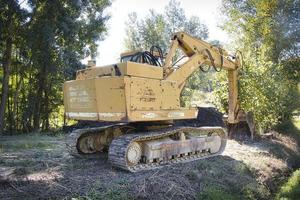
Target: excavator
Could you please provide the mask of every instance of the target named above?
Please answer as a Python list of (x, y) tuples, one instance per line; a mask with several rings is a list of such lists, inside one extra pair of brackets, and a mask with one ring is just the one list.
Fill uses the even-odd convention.
[[(85, 128), (74, 130), (67, 136), (66, 143), (68, 149), (72, 155), (85, 155), (104, 151), (108, 153), (108, 159), (112, 166), (134, 172), (158, 168), (169, 165), (202, 159), (218, 155), (223, 152), (226, 145), (227, 133), (224, 128), (212, 126), (196, 127), (176, 126), (172, 125), (174, 120), (193, 119), (197, 117), (198, 109), (194, 107), (181, 107), (180, 98), (181, 93), (189, 77), (203, 66), (212, 66), (217, 70), (223, 69), (228, 71), (229, 108), (227, 122), (232, 125), (239, 122), (238, 114), (239, 110), (238, 89), (238, 75), (241, 64), (239, 55), (231, 56), (223, 49), (191, 36), (184, 32), (176, 32), (171, 39), (172, 43), (167, 54), (163, 55), (159, 47), (155, 46), (148, 51), (123, 54), (120, 63), (99, 67), (92, 64), (88, 68), (77, 71), (75, 80), (65, 82), (63, 88), (65, 112), (65, 118), (81, 121), (95, 121), (103, 124), (101, 126)], [(174, 62), (179, 50), (186, 59), (182, 62)]]

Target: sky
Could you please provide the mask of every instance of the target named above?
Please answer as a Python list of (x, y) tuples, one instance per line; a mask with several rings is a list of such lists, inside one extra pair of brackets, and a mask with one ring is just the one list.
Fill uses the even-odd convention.
[[(96, 58), (96, 62), (97, 66), (101, 66), (115, 63), (119, 62), (119, 56), (124, 50), (125, 27), (125, 23), (128, 18), (128, 14), (132, 12), (136, 12), (139, 19), (144, 17), (149, 14), (149, 9), (153, 9), (159, 13), (163, 13), (166, 5), (168, 4), (169, 0), (114, 0), (111, 7), (106, 11), (112, 16), (108, 22), (108, 28), (109, 28), (107, 36), (104, 41), (99, 42), (98, 53)], [(218, 40), (225, 44), (228, 40), (228, 37), (226, 33), (217, 27), (221, 20), (221, 14), (220, 9), (222, 0), (181, 0), (181, 7), (185, 10), (185, 14), (189, 17), (193, 15), (198, 16), (202, 22), (208, 26), (209, 32), (209, 36), (208, 40)], [(84, 63), (89, 59), (85, 59)]]

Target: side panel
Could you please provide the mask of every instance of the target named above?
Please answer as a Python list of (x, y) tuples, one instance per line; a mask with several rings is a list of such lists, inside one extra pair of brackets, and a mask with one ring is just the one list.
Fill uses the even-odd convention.
[(163, 71), (162, 67), (154, 66), (146, 64), (131, 62), (127, 62), (126, 70), (125, 74), (131, 76), (140, 77), (144, 77), (152, 79), (162, 79), (163, 77)]
[(103, 77), (95, 79), (69, 81), (64, 84), (64, 100), (66, 111), (66, 116), (71, 119), (81, 120), (120, 121), (118, 122), (137, 121), (154, 121), (161, 120), (184, 119), (189, 119), (197, 117), (197, 109), (191, 108), (187, 109), (179, 107), (179, 96), (175, 94), (177, 92), (175, 83), (167, 81), (167, 82), (155, 79), (151, 79), (136, 77), (124, 76), (126, 77)]
[(160, 110), (161, 108), (161, 99), (162, 97), (160, 80), (143, 78), (131, 77), (130, 92), (130, 110)]
[(180, 108), (179, 96), (178, 91), (174, 88), (178, 88), (175, 82), (166, 81), (162, 81), (154, 79), (150, 79), (134, 77), (125, 77), (125, 83), (126, 87), (125, 89), (126, 101), (128, 110), (127, 111), (128, 121), (157, 121), (162, 120), (185, 119), (192, 119), (197, 117), (198, 110), (195, 108)]
[(64, 102), (66, 111), (66, 117), (73, 119), (86, 120), (96, 120), (98, 119), (97, 108), (94, 79), (89, 79), (91, 80), (83, 80), (69, 81), (64, 84)]
[(124, 77), (104, 77), (95, 80), (96, 91), (97, 103), (98, 112), (99, 120), (108, 121), (121, 121), (125, 120), (126, 116), (125, 94), (124, 89), (125, 91)]
[(175, 109), (179, 109), (180, 107), (180, 102), (179, 95), (180, 97), (180, 92), (177, 86), (176, 82), (168, 81), (163, 81), (161, 82), (162, 88), (162, 109), (166, 110)]

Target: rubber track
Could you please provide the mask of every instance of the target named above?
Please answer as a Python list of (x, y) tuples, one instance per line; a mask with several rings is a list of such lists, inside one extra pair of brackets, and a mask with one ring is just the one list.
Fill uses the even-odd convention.
[[(159, 130), (160, 131), (145, 132), (130, 134), (123, 135), (113, 140), (110, 146), (108, 158), (112, 165), (119, 168), (133, 172), (136, 172), (146, 170), (150, 170), (177, 163), (183, 163), (206, 158), (216, 156), (220, 154), (224, 151), (226, 144), (227, 134), (222, 127), (173, 127), (168, 128)], [(188, 155), (181, 157), (176, 158), (169, 160), (165, 160), (158, 163), (140, 164), (133, 166), (129, 166), (127, 162), (126, 155), (127, 149), (129, 145), (133, 142), (144, 141), (149, 140), (153, 140), (172, 135), (176, 133), (181, 130), (188, 130), (204, 132), (208, 133), (213, 131), (220, 133), (221, 137), (222, 137), (220, 150), (217, 153), (211, 154), (208, 152), (201, 153)]]

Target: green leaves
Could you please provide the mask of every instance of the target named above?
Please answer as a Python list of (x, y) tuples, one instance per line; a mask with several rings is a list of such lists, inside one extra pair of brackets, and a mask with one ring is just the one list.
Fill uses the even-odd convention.
[(173, 33), (180, 31), (184, 31), (196, 37), (204, 39), (208, 38), (208, 30), (206, 25), (202, 23), (198, 17), (194, 16), (190, 18), (187, 17), (182, 7), (180, 7), (180, 2), (175, 0), (171, 0), (165, 8), (165, 12), (163, 14), (157, 13), (153, 10), (149, 10), (149, 14), (143, 19), (139, 19), (136, 13), (129, 14), (128, 18), (126, 31), (127, 35), (125, 39), (125, 47), (129, 50), (148, 50), (151, 46), (156, 45), (160, 46), (165, 53), (168, 50), (171, 37)]
[[(299, 0), (284, 1), (280, 0), (249, 0), (245, 1), (223, 0), (223, 10), (227, 17), (224, 23), (223, 28), (229, 32), (234, 39), (234, 46), (243, 52), (245, 64), (244, 69), (241, 74), (239, 82), (240, 84), (240, 99), (242, 108), (248, 111), (253, 111), (255, 114), (256, 123), (264, 130), (272, 128), (277, 124), (289, 118), (294, 110), (299, 108), (299, 95), (296, 90), (297, 84), (300, 79), (295, 71), (300, 70), (299, 53), (299, 26), (295, 28), (295, 22), (299, 20), (299, 16), (294, 15), (295, 11), (299, 13), (300, 5)], [(217, 91), (217, 94), (222, 98), (221, 94), (227, 91)], [(226, 81), (223, 76), (220, 81)]]
[(18, 4), (19, 1), (14, 1), (0, 0), (0, 22), (1, 28), (0, 41), (0, 55), (2, 55), (3, 44), (1, 38), (10, 30), (4, 23), (6, 16), (4, 9), (6, 9), (8, 3), (14, 4), (17, 9), (13, 10), (14, 22), (14, 28), (12, 32), (12, 37), (14, 38), (12, 67), (13, 71), (13, 75), (10, 79), (10, 90), (9, 99), (10, 105), (6, 110), (6, 115), (8, 119), (7, 127), (14, 129), (46, 129), (50, 128), (51, 117), (62, 111), (58, 106), (62, 104), (62, 85), (66, 80), (70, 80), (78, 69), (82, 67), (80, 60), (88, 55), (95, 56), (96, 52), (97, 42), (103, 39), (107, 30), (106, 23), (109, 18), (109, 15), (104, 14), (104, 10), (111, 4), (111, 0), (38, 0), (30, 0), (23, 2), (22, 9)]

